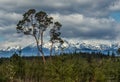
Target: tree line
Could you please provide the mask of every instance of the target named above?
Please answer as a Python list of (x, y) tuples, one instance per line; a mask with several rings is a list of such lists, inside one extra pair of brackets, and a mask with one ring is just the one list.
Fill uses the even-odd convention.
[(15, 53), (14, 55), (9, 58), (0, 58), (0, 82), (119, 82), (120, 80), (120, 58), (118, 57), (109, 56), (97, 54), (80, 53), (76, 53), (56, 55), (52, 57), (52, 64), (50, 58), (49, 56), (45, 56), (46, 61), (45, 65), (42, 61), (42, 57), (38, 56), (39, 57), (34, 56), (28, 57), (21, 57), (19, 54)]

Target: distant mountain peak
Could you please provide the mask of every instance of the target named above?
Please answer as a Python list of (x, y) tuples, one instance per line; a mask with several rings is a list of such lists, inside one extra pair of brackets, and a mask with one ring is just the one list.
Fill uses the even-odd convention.
[[(65, 50), (74, 52), (76, 48), (78, 50), (82, 50), (86, 51), (87, 48), (87, 50), (104, 51), (102, 52), (107, 51), (117, 51), (118, 48), (120, 48), (120, 45), (116, 43), (117, 44), (91, 44), (87, 42), (80, 42), (82, 43), (76, 42), (77, 43), (73, 42), (75, 43), (66, 42), (60, 47)], [(27, 55), (30, 54), (34, 55), (38, 53), (38, 51), (35, 43), (32, 43), (24, 47), (16, 46), (12, 46), (5, 49), (1, 49), (0, 52), (0, 54), (4, 54), (5, 52), (5, 56), (7, 53), (11, 53), (11, 54), (21, 49), (21, 50), (24, 56), (26, 53)], [(48, 54), (49, 54), (49, 51), (51, 44), (49, 41), (48, 43), (44, 44), (43, 47), (45, 53)], [(59, 44), (55, 44), (54, 46), (54, 50), (56, 50), (56, 51), (60, 49)]]

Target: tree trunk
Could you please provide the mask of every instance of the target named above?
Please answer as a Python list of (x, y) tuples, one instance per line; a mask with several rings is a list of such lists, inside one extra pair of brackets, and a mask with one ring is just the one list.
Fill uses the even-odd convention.
[(46, 63), (46, 62), (43, 50), (43, 30), (41, 33), (41, 38), (40, 42), (41, 40), (40, 52), (42, 56), (44, 64)]
[(50, 60), (52, 60), (52, 56), (53, 46), (53, 41), (50, 48)]
[[(36, 42), (39, 53), (40, 52), (42, 56), (43, 63), (45, 64), (46, 62), (43, 51), (42, 52), (42, 47), (39, 47), (39, 42), (36, 37), (35, 35), (34, 35)], [(41, 45), (42, 45), (42, 44), (41, 43)]]
[(43, 51), (41, 51), (43, 62), (45, 65), (46, 61)]

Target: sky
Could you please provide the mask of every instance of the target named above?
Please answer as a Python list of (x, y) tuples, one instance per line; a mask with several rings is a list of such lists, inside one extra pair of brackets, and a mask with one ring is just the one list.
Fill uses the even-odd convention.
[[(38, 11), (44, 11), (48, 13), (48, 15), (52, 16), (55, 19), (53, 20), (59, 21), (62, 25), (61, 31), (62, 33), (62, 37), (66, 40), (75, 42), (79, 41), (95, 42), (101, 42), (105, 43), (110, 42), (120, 42), (120, 0), (0, 0), (0, 49), (3, 48), (7, 48), (5, 47), (20, 45), (18, 46), (23, 46), (28, 45), (35, 42), (33, 37), (29, 36), (26, 36), (22, 34), (18, 34), (16, 30), (16, 25), (21, 18), (22, 20), (22, 14), (26, 12), (27, 10), (31, 9), (35, 9)], [(47, 39), (48, 38), (44, 39), (47, 40)]]

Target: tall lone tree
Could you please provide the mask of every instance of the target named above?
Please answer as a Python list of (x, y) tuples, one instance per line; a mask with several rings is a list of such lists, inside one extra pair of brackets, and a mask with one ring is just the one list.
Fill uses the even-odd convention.
[[(50, 32), (50, 40), (52, 43), (50, 51), (51, 53), (53, 51), (51, 50), (53, 46), (54, 40), (58, 40), (62, 41), (63, 40), (59, 38), (60, 34), (61, 33), (57, 31), (61, 29), (60, 28), (62, 25), (58, 22), (53, 22), (53, 18), (48, 16), (46, 12), (40, 11), (41, 12), (36, 12), (36, 10), (34, 9), (29, 9), (28, 11), (23, 14), (23, 19), (19, 21), (16, 28), (19, 34), (20, 33), (24, 33), (26, 35), (30, 35), (34, 37), (36, 42), (37, 47), (39, 52), (41, 53), (44, 64), (45, 64), (46, 61), (45, 58), (43, 50), (44, 37), (43, 37), (45, 32), (48, 28), (51, 29)], [(51, 55), (51, 54), (50, 52), (50, 57)]]

